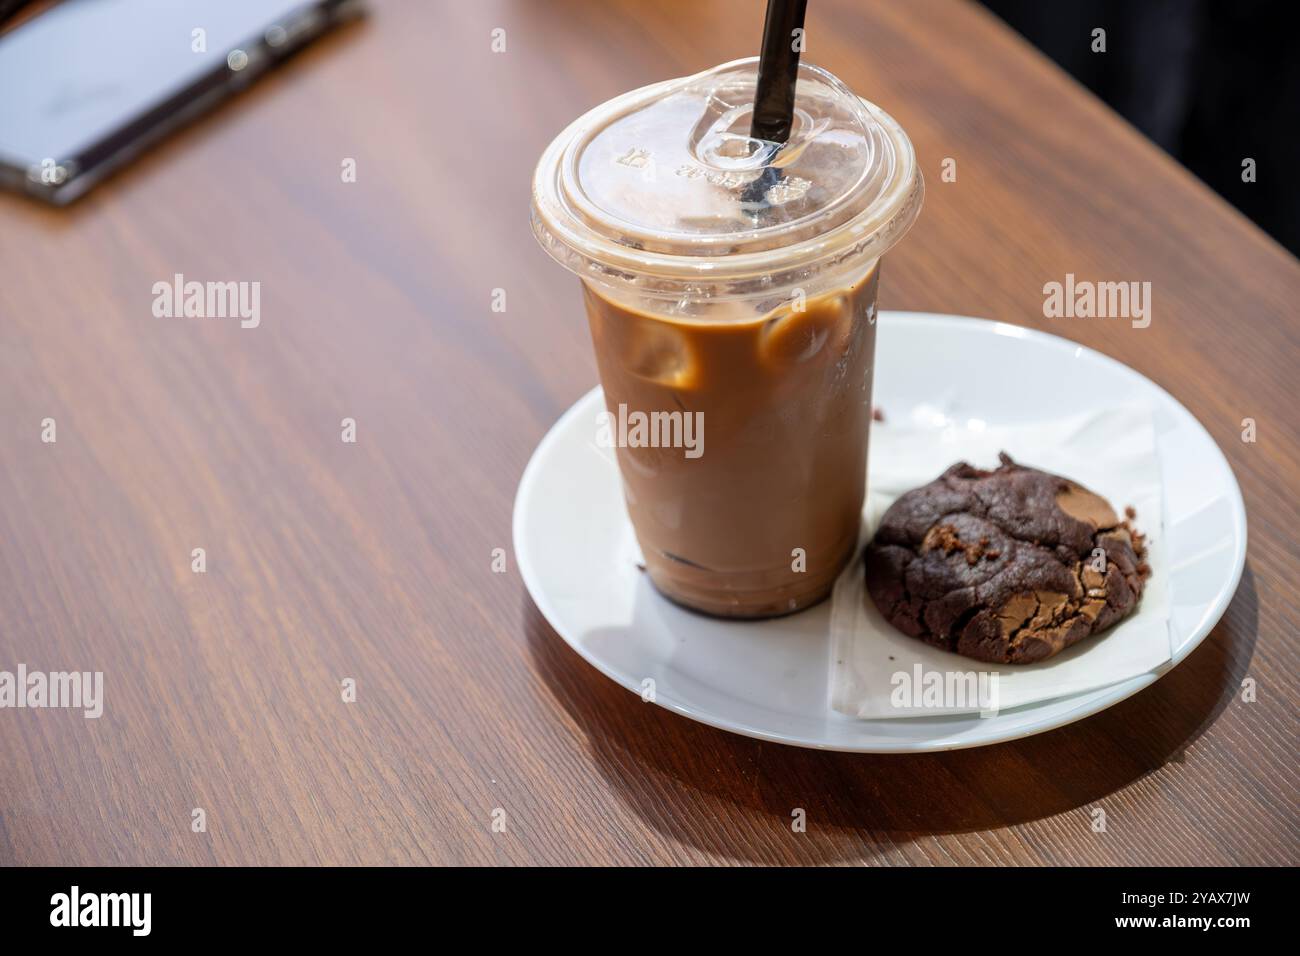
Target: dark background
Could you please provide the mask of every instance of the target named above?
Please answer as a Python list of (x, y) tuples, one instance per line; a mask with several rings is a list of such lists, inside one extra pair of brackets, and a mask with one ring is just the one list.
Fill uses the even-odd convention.
[[(1300, 255), (1300, 192), (1293, 184), (1300, 167), (1300, 45), (1296, 28), (1300, 2), (1287, 0), (983, 0), (988, 7), (1296, 255)], [(1092, 30), (1099, 27), (1106, 30), (1106, 53), (1092, 53)], [(1242, 160), (1248, 157), (1256, 159), (1256, 182), (1242, 182)]]

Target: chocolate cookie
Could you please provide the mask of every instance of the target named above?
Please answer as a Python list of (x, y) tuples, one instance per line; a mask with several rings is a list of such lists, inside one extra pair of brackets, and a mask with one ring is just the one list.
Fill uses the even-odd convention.
[(952, 466), (934, 482), (907, 492), (888, 509), (866, 552), (866, 586), (880, 612), (902, 632), (931, 644), (987, 663), (1018, 664), (1044, 660), (1086, 637), (1118, 622), (1135, 609), (1150, 571), (1145, 562), (1145, 540), (1099, 496), (1069, 479), (1015, 464), (1004, 452), (997, 470), (979, 470), (963, 462)]

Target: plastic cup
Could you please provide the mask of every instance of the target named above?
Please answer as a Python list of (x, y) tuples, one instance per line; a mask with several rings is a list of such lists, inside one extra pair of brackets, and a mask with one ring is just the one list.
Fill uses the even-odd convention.
[(816, 66), (800, 65), (791, 137), (781, 146), (748, 137), (758, 60), (748, 59), (627, 93), (595, 108), (566, 128), (542, 154), (533, 184), (532, 224), (545, 251), (580, 277), (607, 409), (593, 427), (593, 442), (615, 446), (630, 518), (652, 582), (667, 597), (690, 608), (719, 616), (750, 618), (790, 613), (824, 599), (857, 545), (865, 490), (874, 352), (876, 294), (881, 258), (908, 230), (922, 203), (923, 183), (908, 136), (889, 116)]

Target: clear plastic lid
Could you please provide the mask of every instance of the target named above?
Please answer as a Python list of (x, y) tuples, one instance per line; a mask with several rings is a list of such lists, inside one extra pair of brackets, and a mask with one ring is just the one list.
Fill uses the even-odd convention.
[(895, 121), (876, 106), (856, 96), (831, 74), (807, 63), (799, 67), (792, 132), (784, 145), (749, 138), (758, 59), (731, 62), (694, 76), (651, 85), (606, 102), (573, 122), (544, 152), (534, 177), (532, 219), (537, 239), (556, 260), (584, 278), (666, 292), (697, 289), (709, 295), (742, 294), (756, 283), (805, 282), (809, 277), (881, 255), (907, 231), (920, 209), (924, 188), (910, 140)]

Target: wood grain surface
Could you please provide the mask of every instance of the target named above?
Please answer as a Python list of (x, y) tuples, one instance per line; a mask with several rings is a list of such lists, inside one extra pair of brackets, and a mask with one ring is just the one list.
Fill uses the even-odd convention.
[[(762, 32), (758, 0), (540, 0), (377, 2), (369, 20), (343, 29), (62, 212), (0, 196), (0, 669), (103, 670), (106, 712), (96, 721), (65, 710), (0, 710), (0, 862), (8, 864), (635, 864), (639, 863), (1098, 864), (1297, 864), (1297, 491), (1300, 455), (1295, 392), (1300, 264), (981, 8), (954, 0), (811, 0), (807, 56), (889, 110), (913, 136), (930, 188), (919, 223), (884, 268), (881, 306), (980, 315), (1062, 334), (1128, 363), (1170, 391), (1201, 420), (1228, 457), (1245, 493), (1250, 541), (1245, 577), (1225, 617), (1198, 651), (1150, 689), (1082, 723), (1015, 743), (932, 756), (853, 756), (796, 750), (727, 734), (644, 704), (585, 665), (552, 631), (527, 596), (510, 551), (511, 508), (520, 473), (544, 431), (597, 379), (576, 282), (536, 247), (527, 220), (530, 172), (543, 145), (578, 113), (621, 91), (755, 52)], [(1153, 322), (1042, 318), (1042, 285), (1065, 276), (1152, 282)], [(262, 282), (261, 324), (152, 316), (152, 285), (172, 277)], [(792, 808), (807, 809), (807, 833), (791, 833)], [(357, 420), (356, 444), (340, 441), (342, 418)], [(206, 549), (207, 573), (191, 572), (191, 551)], [(940, 182), (940, 163), (956, 159), (957, 182)], [(40, 441), (44, 418), (56, 419), (57, 443)], [(356, 159), (357, 183), (341, 182), (343, 159)], [(507, 550), (508, 572), (492, 573), (494, 548)], [(507, 289), (508, 312), (490, 310), (495, 288)], [(506, 53), (489, 49), (495, 27), (506, 29)], [(1257, 442), (1241, 441), (1244, 418), (1256, 420)], [(1107, 832), (1092, 832), (1093, 809), (1106, 810)], [(207, 832), (191, 831), (193, 809), (206, 811)], [(343, 679), (356, 680), (356, 703), (341, 700)], [(495, 808), (507, 811), (506, 833), (491, 830)], [(1240, 699), (1249, 676), (1259, 699)]]

